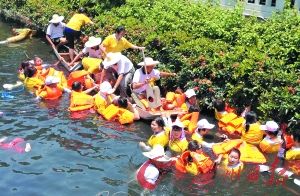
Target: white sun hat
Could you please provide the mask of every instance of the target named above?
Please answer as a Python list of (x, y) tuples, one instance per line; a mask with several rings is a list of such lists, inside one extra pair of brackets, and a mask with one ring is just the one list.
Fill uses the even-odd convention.
[(184, 128), (184, 126), (182, 122), (180, 120), (176, 119), (174, 123), (173, 122), (172, 127), (175, 126), (182, 128)]
[(267, 121), (265, 125), (261, 125), (260, 128), (262, 130), (266, 130), (272, 132), (274, 132), (278, 130), (279, 129), (279, 125), (274, 121)]
[(143, 155), (150, 159), (154, 159), (155, 161), (162, 162), (167, 162), (171, 161), (171, 159), (165, 155), (165, 153), (164, 148), (160, 145), (155, 145), (152, 149), (152, 150), (147, 152), (143, 152)]
[(48, 22), (53, 23), (58, 23), (63, 21), (64, 17), (65, 16), (59, 16), (58, 14), (54, 14), (52, 17), (52, 19)]
[(107, 54), (106, 57), (102, 63), (104, 67), (104, 69), (106, 69), (115, 64), (119, 62), (121, 58), (122, 54), (119, 52), (113, 53), (111, 52)]
[(58, 83), (60, 82), (59, 78), (52, 76), (47, 76), (45, 80), (45, 85), (48, 85)]
[(89, 37), (89, 40), (85, 43), (85, 47), (89, 47), (88, 48), (96, 46), (101, 44), (102, 40), (101, 38), (97, 38), (93, 36)]
[(215, 125), (214, 124), (210, 124), (206, 119), (200, 119), (202, 120), (198, 121), (197, 125), (198, 129), (210, 129), (214, 128)]
[(152, 66), (156, 65), (160, 63), (159, 61), (155, 61), (150, 57), (145, 57), (145, 61), (138, 63), (139, 66), (145, 66), (145, 65), (147, 66), (154, 65)]
[(196, 94), (194, 90), (193, 89), (189, 89), (184, 93), (187, 98), (191, 98), (192, 96), (196, 96)]

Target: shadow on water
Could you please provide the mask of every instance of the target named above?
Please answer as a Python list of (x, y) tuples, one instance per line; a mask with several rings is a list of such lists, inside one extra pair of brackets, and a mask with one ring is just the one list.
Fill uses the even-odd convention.
[[(132, 195), (201, 195), (205, 194), (214, 195), (290, 195), (289, 191), (279, 186), (268, 187), (262, 184), (263, 178), (254, 183), (249, 183), (245, 176), (241, 176), (241, 181), (229, 181), (218, 174), (211, 180), (212, 176), (197, 178), (189, 176), (181, 177), (173, 173), (165, 175), (157, 189), (152, 192), (142, 190), (135, 180), (135, 171), (146, 159), (141, 153), (137, 145), (139, 141), (145, 141), (151, 134), (149, 122), (140, 121), (133, 124), (124, 126), (114, 122), (107, 122), (94, 113), (82, 114), (72, 116), (67, 110), (70, 100), (66, 94), (58, 101), (37, 102), (31, 94), (25, 90), (14, 95), (13, 99), (0, 99), (0, 111), (4, 113), (0, 118), (0, 137), (7, 136), (10, 140), (16, 137), (21, 137), (31, 143), (32, 149), (30, 153), (21, 154), (8, 150), (0, 150), (1, 192), (9, 195), (13, 194), (22, 195)], [(14, 83), (17, 79), (16, 71), (20, 62), (27, 59), (25, 52), (30, 58), (37, 54), (46, 62), (51, 63), (57, 61), (49, 46), (42, 40), (38, 38), (32, 38), (19, 43), (4, 45), (0, 45), (0, 87), (5, 83)], [(0, 41), (10, 36), (10, 25), (0, 22)], [(288, 186), (295, 189), (293, 183), (287, 182)], [(247, 171), (251, 170), (251, 166), (247, 167)]]

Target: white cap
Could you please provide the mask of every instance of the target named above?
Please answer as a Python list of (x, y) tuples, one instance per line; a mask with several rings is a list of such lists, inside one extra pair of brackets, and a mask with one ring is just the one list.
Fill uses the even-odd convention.
[(184, 93), (187, 98), (191, 98), (192, 96), (196, 96), (196, 94), (194, 90), (193, 89), (189, 89)]
[(59, 83), (60, 79), (59, 81), (59, 78), (52, 76), (47, 76), (45, 80), (45, 85), (48, 85), (52, 84)]
[(261, 125), (260, 128), (262, 130), (266, 130), (272, 132), (274, 132), (278, 130), (279, 129), (279, 125), (274, 121), (267, 121), (265, 125)]
[(181, 128), (184, 128), (184, 126), (182, 122), (180, 120), (176, 119), (174, 123), (172, 123), (172, 127), (175, 126), (177, 126)]
[(115, 64), (119, 61), (120, 61), (122, 54), (119, 52), (113, 53), (111, 52), (107, 54), (106, 57), (102, 63), (104, 67), (104, 69), (106, 69)]
[(210, 129), (214, 128), (215, 125), (214, 124), (210, 124), (206, 119), (200, 119), (202, 120), (198, 121), (197, 125), (198, 129)]
[(159, 171), (156, 167), (151, 164), (146, 168), (144, 175), (146, 181), (152, 184), (156, 184), (156, 182), (159, 176)]
[(90, 47), (88, 48), (96, 46), (101, 44), (102, 39), (101, 38), (97, 38), (93, 36), (89, 37), (89, 40), (85, 43), (85, 47)]
[(171, 161), (169, 157), (166, 156), (164, 150), (163, 146), (159, 145), (155, 145), (152, 149), (151, 151), (147, 152), (143, 152), (143, 155), (149, 158), (150, 159), (155, 159), (155, 161), (162, 162), (167, 162)]
[(108, 91), (112, 89), (112, 88), (111, 84), (107, 81), (105, 81), (101, 83), (100, 86), (100, 94), (102, 95), (106, 95)]

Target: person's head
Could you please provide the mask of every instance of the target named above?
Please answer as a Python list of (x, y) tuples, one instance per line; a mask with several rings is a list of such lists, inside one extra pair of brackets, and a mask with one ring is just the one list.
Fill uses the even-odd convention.
[(218, 99), (214, 101), (214, 107), (217, 111), (218, 112), (224, 112), (225, 110), (225, 103), (222, 99)]
[(228, 157), (228, 165), (234, 166), (235, 165), (239, 164), (240, 160), (241, 153), (240, 152), (237, 148), (234, 148), (229, 152)]
[(201, 145), (197, 142), (199, 141), (193, 140), (189, 142), (188, 145), (188, 150), (194, 152), (201, 149)]
[(30, 63), (27, 61), (23, 61), (20, 66), (19, 69), (25, 70), (26, 67), (29, 67)]
[(196, 95), (195, 91), (192, 89), (188, 89), (185, 93), (185, 95), (189, 104), (192, 105), (196, 105), (197, 102)]
[(257, 121), (257, 116), (255, 112), (251, 111), (247, 113), (246, 113), (245, 117), (246, 123), (246, 132), (249, 130), (250, 126), (250, 124), (256, 123)]
[(77, 92), (81, 91), (83, 87), (82, 86), (81, 82), (75, 81), (72, 85), (72, 90), (76, 91)]
[(193, 105), (189, 107), (188, 112), (189, 113), (196, 112), (200, 112), (198, 107), (197, 107)]
[(85, 14), (83, 13), (87, 13), (86, 12), (85, 8), (81, 7), (78, 9), (78, 13)]
[(145, 70), (145, 66), (146, 66), (146, 70), (149, 75), (152, 72), (156, 65), (160, 63), (159, 61), (153, 60), (153, 58), (149, 57), (145, 57), (145, 59), (141, 62), (137, 64), (140, 66), (142, 66), (142, 70), (143, 74), (146, 74)]
[(211, 124), (205, 119), (202, 119), (198, 121), (197, 126), (198, 133), (202, 136), (206, 135), (210, 129), (211, 131), (212, 127), (213, 129), (215, 125)]
[(179, 140), (185, 138), (184, 132), (183, 127), (184, 129), (183, 123), (178, 120), (176, 120), (172, 125), (171, 136), (171, 140), (175, 140), (177, 139)]
[(274, 138), (278, 135), (279, 130), (279, 126), (276, 122), (272, 121), (267, 121), (265, 125), (261, 125), (260, 128), (262, 130), (264, 130), (269, 137)]
[(29, 66), (25, 68), (24, 73), (25, 77), (30, 77), (28, 78), (35, 76), (36, 72), (37, 74), (37, 69), (34, 67), (36, 66), (30, 65)]
[(128, 102), (127, 98), (123, 97), (118, 98), (118, 101), (117, 102), (119, 107), (124, 108), (126, 109), (128, 106)]
[(171, 114), (170, 117), (171, 121), (174, 122), (176, 121), (178, 115), (176, 114)]
[(119, 40), (120, 39), (126, 34), (126, 31), (124, 26), (118, 26), (115, 31), (116, 38)]
[(35, 66), (39, 66), (43, 64), (43, 61), (40, 57), (36, 56), (34, 58), (34, 62)]
[(49, 22), (53, 24), (54, 26), (58, 26), (60, 23), (61, 22), (63, 21), (64, 17), (65, 16), (59, 16), (58, 14), (54, 14), (52, 17), (52, 18)]
[(165, 125), (164, 120), (160, 117), (158, 117), (154, 119), (151, 123), (151, 128), (154, 133), (158, 133), (158, 132), (162, 131)]

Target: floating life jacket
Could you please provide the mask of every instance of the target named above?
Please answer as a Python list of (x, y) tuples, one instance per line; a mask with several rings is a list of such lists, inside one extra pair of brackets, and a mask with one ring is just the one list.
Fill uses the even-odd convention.
[(217, 155), (222, 154), (227, 154), (231, 149), (236, 148), (242, 144), (243, 142), (243, 140), (239, 139), (233, 139), (231, 140), (230, 140), (219, 143), (214, 144), (212, 147), (213, 152)]
[(281, 144), (281, 140), (278, 138), (273, 139), (275, 140), (270, 139), (270, 137), (266, 136), (259, 144), (259, 146), (262, 152), (269, 153), (274, 153), (279, 151)]
[(73, 112), (74, 111), (79, 111), (89, 109), (93, 107), (94, 105), (94, 101), (93, 97), (83, 92), (78, 92), (72, 91), (71, 93), (71, 97), (69, 110)]
[(126, 109), (122, 108), (119, 109), (118, 120), (120, 124), (128, 124), (133, 123), (134, 119), (134, 113)]
[(95, 97), (94, 102), (96, 111), (100, 114), (103, 115), (103, 113), (105, 109), (107, 106), (107, 101), (98, 93)]
[[(209, 173), (207, 172), (211, 171), (214, 165), (213, 161), (206, 155), (202, 152), (200, 153), (188, 151), (186, 151), (176, 160), (175, 167), (178, 171), (179, 171), (183, 173), (189, 173), (195, 175)], [(192, 162), (188, 162), (188, 160), (187, 160), (189, 156), (192, 157)]]
[(40, 87), (39, 88), (36, 92), (36, 95), (43, 98), (44, 99), (49, 100), (53, 100), (57, 99), (62, 96), (62, 90), (57, 87), (58, 86), (54, 87), (50, 87), (46, 85), (44, 85)]
[(240, 145), (238, 149), (240, 150), (241, 154), (240, 160), (244, 162), (251, 163), (255, 163), (262, 164), (266, 163), (266, 159), (265, 157), (259, 150), (256, 146), (249, 144), (245, 142), (244, 143)]
[(84, 70), (90, 73), (93, 73), (94, 74), (99, 72), (100, 70), (99, 71), (99, 66), (102, 61), (102, 59), (89, 57), (86, 57), (82, 59), (82, 64), (84, 68)]
[(164, 131), (162, 131), (159, 133), (151, 136), (148, 140), (148, 142), (149, 146), (154, 147), (152, 146), (159, 145), (160, 145), (164, 147), (168, 145), (169, 139), (169, 137), (166, 131), (162, 130)]
[(224, 114), (220, 120), (219, 119), (218, 125), (221, 130), (231, 135), (236, 133), (241, 134), (245, 120), (243, 117), (239, 117), (234, 113), (227, 113), (225, 114)]
[(106, 108), (104, 109), (102, 114), (105, 119), (110, 121), (116, 118), (119, 122), (121, 124), (125, 124), (132, 123), (134, 120), (134, 114), (128, 110), (123, 108), (118, 108), (120, 107), (113, 105), (115, 104), (111, 104)]
[(300, 148), (292, 147), (291, 149), (286, 152), (285, 159), (288, 160), (299, 160), (300, 158)]

